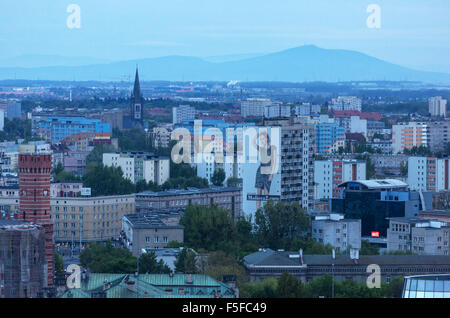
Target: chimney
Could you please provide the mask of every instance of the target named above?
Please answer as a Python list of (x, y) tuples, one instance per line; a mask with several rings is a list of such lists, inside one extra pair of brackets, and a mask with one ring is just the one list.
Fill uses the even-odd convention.
[(192, 284), (193, 282), (192, 277), (192, 273), (191, 275), (190, 273), (186, 275), (186, 284)]

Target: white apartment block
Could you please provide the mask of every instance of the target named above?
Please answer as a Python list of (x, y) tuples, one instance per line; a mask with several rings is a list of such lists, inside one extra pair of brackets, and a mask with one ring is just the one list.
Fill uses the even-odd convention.
[(246, 100), (241, 102), (241, 116), (244, 117), (263, 117), (265, 114), (265, 107), (270, 105), (271, 107), (272, 103), (271, 99), (265, 98), (249, 98)]
[(183, 120), (194, 120), (195, 118), (195, 108), (190, 106), (191, 105), (180, 105), (180, 106), (172, 108), (173, 118), (173, 124), (177, 124), (182, 123)]
[(366, 119), (362, 119), (358, 116), (351, 116), (350, 119), (350, 133), (360, 133), (367, 137), (367, 121)]
[(445, 158), (441, 159), (433, 157), (408, 157), (408, 185), (411, 190), (424, 191), (445, 191), (449, 190), (449, 181), (450, 177), (449, 164), (450, 160)]
[(273, 103), (273, 104), (269, 106), (265, 106), (265, 112), (264, 117), (267, 118), (275, 118), (290, 117), (291, 115), (291, 110), (290, 106), (286, 105), (282, 105), (281, 103)]
[(355, 180), (366, 180), (366, 163), (365, 161), (349, 159), (339, 160), (330, 160), (316, 160), (314, 163), (314, 180), (316, 189), (315, 194), (315, 199), (329, 199), (335, 197), (339, 197), (339, 190), (338, 185), (344, 182)]
[(342, 111), (347, 110), (352, 110), (361, 111), (362, 109), (362, 103), (361, 99), (356, 97), (357, 96), (340, 96), (337, 98), (333, 98), (330, 103), (329, 108), (332, 110)]
[(423, 146), (427, 147), (428, 128), (426, 122), (411, 122), (407, 123), (401, 123), (392, 126), (392, 153), (395, 154), (403, 152), (405, 148), (410, 149), (415, 146), (418, 147)]
[(294, 108), (294, 112), (296, 116), (308, 116), (314, 114), (320, 114), (321, 110), (321, 105), (314, 105), (310, 103), (303, 103), (300, 105), (296, 105)]
[(124, 178), (128, 179), (132, 182), (135, 183), (141, 180), (145, 180), (147, 182), (152, 182), (158, 185), (161, 185), (170, 178), (170, 159), (166, 157), (156, 157), (150, 154), (139, 152), (126, 152), (122, 153), (103, 153), (103, 164), (106, 166), (121, 167)]
[(447, 100), (442, 98), (441, 96), (435, 96), (437, 97), (433, 97), (429, 98), (428, 102), (429, 106), (429, 113), (433, 116), (441, 116), (446, 117), (447, 109)]

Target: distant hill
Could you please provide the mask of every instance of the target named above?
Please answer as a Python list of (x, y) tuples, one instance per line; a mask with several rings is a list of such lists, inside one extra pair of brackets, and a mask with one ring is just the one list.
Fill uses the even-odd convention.
[(333, 82), (342, 81), (415, 81), (441, 83), (450, 83), (450, 74), (420, 71), (396, 65), (355, 51), (323, 49), (315, 46), (303, 46), (269, 54), (236, 60), (221, 62), (211, 62), (201, 58), (182, 56), (172, 56), (79, 66), (14, 67), (0, 67), (0, 79), (61, 80), (69, 80), (84, 81), (88, 80), (111, 81), (119, 81), (125, 77), (133, 74), (136, 63), (139, 67), (141, 80), (198, 81), (214, 80), (221, 81), (235, 80), (244, 81), (281, 81), (296, 82), (319, 81)]

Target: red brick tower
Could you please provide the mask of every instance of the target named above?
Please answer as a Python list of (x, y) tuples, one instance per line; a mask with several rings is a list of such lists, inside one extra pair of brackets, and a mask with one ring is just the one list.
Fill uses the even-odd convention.
[(54, 253), (53, 230), (53, 225), (50, 220), (50, 180), (52, 159), (50, 154), (19, 154), (18, 161), (19, 180), (20, 212), (18, 218), (24, 221), (42, 225), (45, 229), (46, 249), (46, 257), (48, 268), (48, 286), (52, 286), (54, 273)]

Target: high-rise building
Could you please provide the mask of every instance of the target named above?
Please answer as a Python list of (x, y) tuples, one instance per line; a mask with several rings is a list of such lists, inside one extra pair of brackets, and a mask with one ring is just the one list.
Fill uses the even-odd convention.
[(281, 103), (274, 103), (271, 105), (265, 106), (265, 112), (264, 117), (267, 118), (277, 118), (290, 117), (291, 115), (291, 107), (288, 105), (284, 105)]
[(446, 146), (450, 141), (450, 121), (446, 120), (445, 121), (441, 121), (427, 122), (427, 145), (432, 152), (437, 152), (444, 151)]
[(190, 106), (191, 105), (179, 105), (178, 107), (174, 107), (172, 108), (173, 118), (173, 124), (179, 124), (183, 122), (185, 120), (194, 120), (195, 118), (195, 108)]
[(345, 128), (341, 127), (334, 119), (330, 118), (326, 115), (321, 115), (319, 121), (314, 124), (314, 131), (316, 152), (321, 153), (329, 153), (338, 151), (340, 148), (345, 146)]
[(411, 122), (407, 123), (400, 123), (392, 126), (392, 149), (393, 155), (404, 151), (404, 149), (410, 149), (414, 147), (427, 146), (428, 144), (428, 127), (427, 123), (423, 122)]
[(441, 96), (435, 96), (437, 97), (433, 97), (429, 98), (428, 102), (429, 106), (429, 112), (431, 116), (439, 116), (446, 117), (447, 109), (447, 100), (442, 98)]
[(366, 162), (361, 160), (343, 159), (334, 159), (332, 160), (316, 160), (314, 163), (314, 177), (316, 188), (316, 192), (315, 199), (323, 199), (335, 197), (340, 197), (340, 192), (339, 185), (343, 182), (355, 180), (366, 180)]
[(48, 285), (53, 286), (54, 264), (54, 253), (53, 230), (53, 225), (50, 219), (50, 179), (52, 164), (52, 159), (50, 154), (19, 154), (18, 160), (19, 182), (19, 207), (20, 213), (18, 217), (23, 221), (43, 225), (45, 232), (45, 245), (48, 274)]
[(424, 191), (446, 191), (450, 190), (450, 168), (449, 170), (450, 159), (446, 158), (426, 157), (408, 157), (408, 183), (411, 190)]

